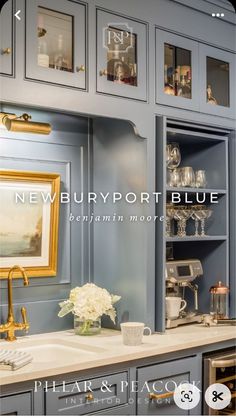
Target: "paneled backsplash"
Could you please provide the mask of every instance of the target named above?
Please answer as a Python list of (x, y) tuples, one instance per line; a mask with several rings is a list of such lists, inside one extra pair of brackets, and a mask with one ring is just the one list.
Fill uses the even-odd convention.
[[(86, 192), (88, 188), (88, 160), (89, 136), (89, 119), (81, 117), (50, 112), (50, 113), (31, 109), (19, 108), (4, 105), (1, 111), (18, 113), (29, 112), (34, 120), (52, 123), (52, 133), (47, 137), (40, 135), (17, 133), (12, 133), (3, 128), (0, 131), (1, 145), (0, 168), (5, 169), (10, 169), (26, 171), (51, 172), (58, 173), (61, 177), (61, 192), (65, 191), (69, 193), (76, 192)], [(14, 280), (13, 298), (16, 320), (20, 319), (20, 309), (23, 304), (27, 308), (31, 334), (64, 329), (72, 327), (72, 317), (58, 318), (57, 314), (59, 309), (58, 302), (67, 298), (71, 287), (80, 285), (82, 280), (89, 280), (88, 255), (88, 233), (85, 227), (77, 221), (72, 228), (68, 218), (71, 211), (80, 214), (80, 212), (86, 213), (87, 209), (84, 205), (75, 205), (72, 201), (71, 204), (60, 204), (58, 263), (58, 271), (56, 277), (30, 278), (28, 287), (24, 287), (22, 279)], [(6, 322), (7, 314), (7, 280), (0, 280), (0, 306), (1, 310), (0, 323)]]

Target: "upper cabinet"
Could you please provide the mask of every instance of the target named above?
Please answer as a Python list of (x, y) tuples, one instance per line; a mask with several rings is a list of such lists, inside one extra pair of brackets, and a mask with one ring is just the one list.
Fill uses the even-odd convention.
[(235, 61), (235, 55), (228, 52), (201, 44), (200, 47), (200, 57), (199, 61), (200, 69), (200, 108), (202, 112), (228, 117), (234, 117), (235, 113), (235, 99), (236, 95), (235, 86), (236, 88), (235, 79), (236, 70)]
[(26, 0), (26, 78), (82, 89), (86, 89), (86, 12), (85, 5), (75, 2), (66, 2), (62, 0), (33, 0)]
[(130, 98), (145, 101), (147, 100), (147, 25), (143, 23), (103, 11), (98, 9), (97, 12), (97, 92)]
[(234, 54), (172, 33), (162, 30), (156, 29), (156, 102), (162, 104), (175, 107), (193, 110), (224, 117), (234, 117), (235, 113), (235, 101), (236, 95), (235, 86), (235, 76), (236, 70)]
[(13, 76), (13, 39), (14, 35), (13, 30), (13, 4), (12, 0), (8, 0), (4, 5), (1, 11), (0, 16), (0, 74), (3, 75)]
[(199, 76), (198, 65), (198, 43), (177, 35), (157, 29), (156, 32), (156, 102), (172, 106), (190, 109), (194, 110), (198, 110), (199, 83), (198, 74)]

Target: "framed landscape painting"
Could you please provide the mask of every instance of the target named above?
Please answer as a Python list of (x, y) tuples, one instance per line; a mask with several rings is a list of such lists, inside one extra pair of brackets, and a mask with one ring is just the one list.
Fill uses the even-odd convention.
[(59, 211), (60, 175), (52, 173), (32, 172), (9, 170), (0, 170), (0, 278), (6, 278), (11, 267), (17, 265), (24, 267), (29, 277), (55, 276), (57, 272), (58, 235)]

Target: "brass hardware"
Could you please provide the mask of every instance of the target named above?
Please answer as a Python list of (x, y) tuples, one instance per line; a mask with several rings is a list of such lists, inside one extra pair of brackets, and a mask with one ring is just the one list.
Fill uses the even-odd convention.
[(0, 113), (0, 123), (1, 123), (6, 127), (8, 131), (15, 132), (22, 132), (38, 134), (42, 134), (46, 135), (50, 134), (51, 130), (51, 125), (48, 123), (34, 122), (30, 122), (31, 116), (26, 113), (25, 113), (18, 117), (17, 115), (13, 114), (4, 113)]
[(11, 54), (11, 48), (7, 47), (8, 48), (2, 49), (2, 53), (1, 51), (2, 55), (7, 55)]
[(107, 76), (107, 70), (105, 69), (101, 70), (99, 72), (100, 77), (101, 76)]
[(87, 401), (91, 401), (94, 400), (94, 397), (92, 393), (89, 393), (85, 395), (85, 397)]
[(8, 316), (6, 324), (0, 325), (0, 333), (6, 333), (7, 335), (6, 340), (11, 342), (16, 340), (15, 333), (16, 330), (23, 330), (27, 331), (29, 328), (29, 324), (27, 321), (26, 312), (26, 308), (24, 307), (21, 308), (21, 313), (23, 321), (22, 323), (16, 323), (14, 317), (13, 304), (12, 287), (13, 273), (18, 270), (21, 274), (23, 278), (24, 284), (24, 286), (28, 286), (29, 283), (27, 275), (25, 271), (22, 267), (15, 265), (9, 270), (8, 279), (7, 277), (8, 283)]
[(77, 72), (85, 72), (85, 65), (79, 65), (81, 66), (77, 66), (76, 69)]
[(45, 36), (46, 32), (47, 33), (46, 29), (45, 29), (41, 27), (36, 28), (38, 29), (38, 37), (42, 37)]
[(172, 397), (173, 397), (174, 393), (175, 392), (165, 392), (167, 393), (160, 394), (150, 393), (149, 395), (149, 399), (152, 400), (166, 399)]

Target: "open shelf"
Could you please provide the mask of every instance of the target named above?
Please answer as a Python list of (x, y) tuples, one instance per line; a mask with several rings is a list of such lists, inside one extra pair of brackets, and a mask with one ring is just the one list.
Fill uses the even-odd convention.
[(223, 241), (227, 240), (227, 236), (225, 235), (216, 235), (218, 236), (214, 236), (196, 237), (192, 236), (180, 237), (176, 236), (172, 237), (166, 237), (166, 242), (192, 242), (199, 241), (197, 242), (206, 241)]
[(172, 193), (170, 192), (189, 193), (194, 193), (192, 194), (199, 193), (204, 193), (208, 194), (213, 193), (217, 193), (220, 195), (226, 194), (228, 190), (224, 189), (213, 189), (205, 188), (207, 189), (199, 188), (190, 188), (184, 187), (186, 188), (178, 187), (171, 187), (167, 186), (166, 189), (166, 191)]
[[(193, 281), (199, 286), (199, 313), (209, 313), (210, 307), (210, 295), (209, 290), (218, 280), (229, 286), (229, 220), (228, 175), (228, 133), (213, 128), (205, 130), (203, 126), (190, 124), (186, 127), (185, 121), (175, 121), (167, 119), (163, 121), (162, 117), (157, 117), (156, 132), (157, 132), (156, 141), (157, 157), (162, 156), (164, 160), (156, 165), (156, 190), (161, 191), (162, 195), (159, 203), (156, 207), (156, 212), (159, 216), (166, 213), (166, 203), (172, 203), (176, 207), (184, 205), (190, 207), (197, 205), (203, 205), (212, 210), (212, 214), (205, 222), (205, 231), (208, 236), (194, 236), (195, 230), (195, 221), (191, 218), (186, 221), (186, 237), (177, 237), (177, 231), (178, 225), (176, 220), (172, 220), (171, 225), (172, 237), (165, 236), (165, 224), (156, 223), (156, 245), (158, 250), (156, 254), (156, 331), (165, 331), (165, 306), (166, 284), (166, 258), (178, 261), (196, 259), (200, 260), (203, 268), (203, 275)], [(181, 155), (181, 161), (178, 168), (192, 167), (194, 172), (205, 169), (207, 186), (201, 188), (193, 187), (170, 187), (167, 183), (168, 173), (166, 163), (166, 146), (171, 143), (178, 143)], [(194, 309), (193, 304), (193, 295), (190, 289), (186, 289), (186, 297), (188, 310)], [(180, 199), (172, 197), (171, 193), (180, 193)], [(218, 199), (212, 201), (210, 193), (215, 193)], [(199, 222), (199, 234), (201, 230), (201, 222)], [(228, 299), (229, 314), (230, 307)]]

